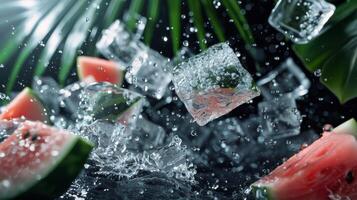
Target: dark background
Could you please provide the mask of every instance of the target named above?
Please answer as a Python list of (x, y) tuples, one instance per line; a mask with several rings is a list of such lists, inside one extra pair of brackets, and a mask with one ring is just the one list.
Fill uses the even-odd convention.
[[(291, 48), (291, 42), (287, 41), (284, 36), (272, 28), (267, 22), (268, 17), (274, 5), (274, 0), (252, 0), (248, 1), (242, 1), (241, 6), (246, 12), (246, 16), (255, 39), (256, 43), (256, 48), (259, 53), (257, 57), (262, 70), (259, 74), (256, 70), (253, 59), (244, 48), (244, 42), (240, 39), (239, 34), (223, 6), (218, 7), (219, 17), (223, 25), (225, 34), (234, 50), (240, 53), (240, 60), (245, 68), (253, 75), (256, 81), (263, 75), (276, 67), (288, 57), (293, 57), (295, 62), (299, 65), (311, 82), (311, 87), (308, 94), (297, 101), (299, 109), (303, 117), (302, 132), (312, 128), (316, 133), (322, 132), (323, 125), (328, 124), (336, 126), (352, 117), (357, 117), (357, 99), (351, 100), (343, 105), (340, 104), (338, 100), (325, 86), (320, 83), (319, 78), (312, 73), (308, 72), (293, 52)], [(256, 179), (258, 175), (265, 174), (272, 168), (281, 162), (281, 157), (272, 157), (266, 171), (262, 170), (265, 166), (259, 167), (255, 170), (250, 169), (249, 173), (236, 173), (232, 176), (229, 166), (216, 166), (222, 171), (218, 174), (228, 180), (227, 185), (232, 184), (229, 191), (240, 190)], [(157, 25), (151, 47), (168, 57), (173, 57), (170, 31), (166, 28), (168, 25), (168, 13), (167, 4), (170, 0), (161, 2), (159, 19)], [(190, 32), (189, 28), (193, 26), (192, 21), (190, 23), (189, 11), (186, 2), (182, 1), (182, 14), (186, 14), (186, 18), (182, 20), (182, 33), (181, 41), (189, 41), (189, 47), (194, 53), (199, 53), (199, 46), (197, 40), (196, 33)], [(39, 47), (28, 59), (18, 79), (15, 90), (17, 91), (26, 86), (31, 85), (32, 75), (35, 60), (38, 59), (38, 53)], [(257, 97), (252, 104), (246, 104), (239, 107), (224, 117), (236, 116), (240, 119), (245, 119), (257, 113), (256, 104), (262, 100), (262, 97)], [(3, 91), (12, 65), (15, 62), (16, 56), (9, 62), (4, 64), (5, 68), (0, 68), (0, 91)], [(210, 46), (218, 42), (203, 10), (202, 11), (206, 21), (205, 28), (206, 32), (212, 34), (207, 38), (207, 46)], [(57, 69), (59, 66), (59, 60), (57, 55), (52, 61), (51, 67), (46, 72), (47, 76), (57, 77)], [(207, 175), (210, 170), (201, 168), (199, 173), (205, 186), (210, 185), (210, 180), (217, 180), (211, 176)], [(69, 78), (68, 83), (76, 81), (75, 65), (73, 67), (73, 72)], [(243, 180), (247, 181), (240, 185), (234, 185), (237, 180)], [(79, 55), (88, 52), (85, 44)], [(168, 42), (163, 40), (164, 36), (168, 37)], [(145, 17), (146, 6), (144, 6), (143, 13)], [(14, 38), (1, 38), (2, 41)], [(336, 5), (343, 1), (334, 1)]]

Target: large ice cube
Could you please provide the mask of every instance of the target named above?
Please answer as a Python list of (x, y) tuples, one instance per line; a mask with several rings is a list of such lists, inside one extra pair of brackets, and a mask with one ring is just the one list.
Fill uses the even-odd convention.
[(263, 130), (262, 134), (267, 137), (278, 138), (290, 136), (299, 134), (300, 132), (301, 116), (299, 110), (297, 109), (295, 99), (288, 95), (287, 95), (267, 101), (262, 102), (258, 104), (259, 113), (263, 121)]
[(175, 86), (176, 93), (183, 102), (188, 110), (194, 118), (197, 123), (202, 126), (214, 119), (226, 114), (238, 106), (259, 95), (259, 91), (250, 75), (241, 65), (239, 59), (226, 42), (212, 46), (207, 50), (176, 65), (173, 71), (173, 82)]
[(324, 25), (333, 14), (335, 10), (335, 6), (329, 3), (324, 0), (279, 0), (272, 12), (269, 18), (269, 22), (272, 26), (278, 30), (283, 33), (297, 43), (306, 43), (318, 35)]
[(80, 95), (81, 100), (80, 105), (82, 112), (82, 117), (86, 118), (87, 116), (93, 120), (101, 119), (120, 123), (124, 125), (129, 125), (132, 127), (134, 127), (137, 118), (141, 112), (144, 101), (145, 101), (143, 96), (137, 93), (117, 86), (109, 83), (95, 83), (89, 85), (85, 87)]
[(158, 99), (161, 99), (165, 92), (171, 80), (171, 76), (168, 70), (168, 59), (157, 52), (151, 49), (141, 42), (138, 38), (128, 31), (123, 22), (117, 20), (107, 29), (103, 31), (103, 35), (96, 45), (98, 49), (105, 57), (118, 63), (122, 67), (128, 69), (125, 77), (128, 82), (138, 87), (145, 93)]
[(265, 98), (270, 99), (288, 94), (295, 98), (305, 95), (307, 93), (310, 86), (310, 81), (305, 75), (303, 71), (296, 65), (292, 58), (288, 58), (275, 69), (265, 76), (259, 80), (258, 80), (257, 84), (261, 90), (262, 94)]

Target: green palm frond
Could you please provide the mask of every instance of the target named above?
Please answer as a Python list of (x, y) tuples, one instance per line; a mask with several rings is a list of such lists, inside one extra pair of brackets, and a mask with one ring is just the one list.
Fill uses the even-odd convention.
[[(154, 32), (159, 19), (160, 13), (168, 13), (168, 25), (170, 29), (172, 50), (175, 55), (181, 45), (181, 39), (183, 27), (181, 15), (190, 16), (194, 25), (200, 49), (207, 49), (206, 32), (206, 25), (210, 24), (216, 38), (220, 41), (225, 41), (228, 37), (225, 32), (221, 16), (213, 4), (213, 0), (167, 0), (164, 5), (161, 0), (90, 0), (86, 1), (66, 0), (57, 1), (53, 0), (4, 0), (0, 9), (0, 27), (5, 30), (6, 40), (0, 43), (0, 64), (11, 63), (12, 67), (7, 69), (9, 74), (5, 92), (10, 93), (19, 79), (19, 75), (26, 69), (26, 75), (40, 76), (48, 72), (58, 74), (58, 80), (62, 85), (66, 82), (74, 67), (76, 56), (81, 54), (96, 55), (95, 41), (100, 37), (102, 31), (126, 11), (128, 18), (126, 23), (130, 29), (135, 28), (136, 22), (134, 15), (140, 14), (148, 18), (147, 24), (144, 34), (143, 39), (146, 44), (151, 44), (154, 37)], [(233, 21), (237, 31), (249, 50), (254, 43), (254, 39), (248, 24), (237, 1), (221, 0), (222, 4)], [(185, 5), (189, 8), (189, 13), (182, 13)], [(167, 12), (161, 12), (167, 8)], [(205, 23), (207, 17), (207, 24)]]
[(168, 1), (169, 9), (169, 17), (170, 27), (172, 40), (172, 44), (174, 55), (178, 51), (180, 46), (181, 26), (181, 0), (170, 0)]

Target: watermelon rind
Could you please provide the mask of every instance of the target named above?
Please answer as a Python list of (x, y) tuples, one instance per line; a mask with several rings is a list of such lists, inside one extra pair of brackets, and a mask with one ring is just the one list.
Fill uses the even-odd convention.
[(143, 99), (143, 97), (142, 96), (138, 96), (131, 100), (129, 104), (128, 104), (127, 100), (128, 101), (124, 95), (117, 95), (117, 97), (115, 97), (113, 93), (113, 98), (107, 98), (107, 93), (101, 94), (103, 93), (97, 93), (96, 99), (97, 98), (97, 103), (102, 103), (97, 105), (99, 106), (95, 108), (90, 112), (90, 113), (94, 119), (103, 119), (114, 122), (118, 120), (125, 113), (141, 103), (142, 103)]
[(253, 194), (255, 199), (258, 200), (274, 200), (276, 199), (273, 194), (273, 192), (269, 186), (257, 185), (252, 185), (252, 194)]
[(334, 129), (332, 130), (336, 133), (341, 133), (353, 135), (355, 137), (357, 137), (357, 121), (353, 118), (351, 118), (351, 119), (343, 123)]
[[(266, 180), (267, 181), (260, 181), (252, 184), (251, 186), (252, 190), (252, 194), (253, 194), (255, 199), (260, 200), (277, 200), (276, 195), (274, 191), (274, 185), (273, 183)], [(333, 133), (336, 134), (348, 134), (353, 136), (357, 139), (357, 121), (353, 118), (341, 124), (337, 127), (333, 129)]]
[(73, 137), (64, 148), (65, 150), (61, 152), (60, 156), (52, 166), (48, 168), (47, 172), (43, 172), (41, 180), (36, 180), (30, 181), (26, 186), (28, 187), (23, 187), (11, 194), (0, 194), (0, 199), (10, 200), (11, 199), (17, 200), (30, 199), (42, 199), (46, 200), (49, 199), (53, 199), (59, 196), (65, 192), (69, 187), (74, 179), (78, 176), (88, 158), (91, 151), (94, 146), (89, 142), (77, 136), (73, 136)]

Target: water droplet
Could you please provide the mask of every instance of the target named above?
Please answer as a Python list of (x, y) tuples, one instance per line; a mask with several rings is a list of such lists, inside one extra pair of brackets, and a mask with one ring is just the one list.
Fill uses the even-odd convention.
[(1, 181), (1, 185), (2, 185), (6, 188), (10, 187), (11, 184), (9, 180), (5, 179), (6, 180)]
[(333, 130), (333, 126), (330, 124), (325, 124), (323, 127), (323, 131), (326, 132), (331, 132)]
[(321, 69), (318, 69), (314, 71), (314, 74), (316, 77), (320, 77), (321, 75)]

